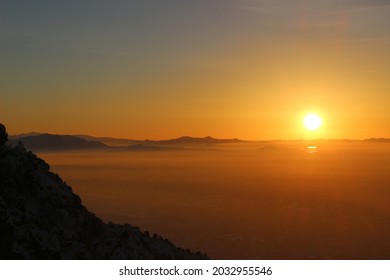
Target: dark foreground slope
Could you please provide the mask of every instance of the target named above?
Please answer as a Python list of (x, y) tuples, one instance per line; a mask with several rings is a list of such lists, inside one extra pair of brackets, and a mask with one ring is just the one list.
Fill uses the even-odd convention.
[(200, 253), (195, 253), (175, 247), (171, 242), (156, 235), (151, 236), (146, 232), (141, 232), (139, 228), (129, 225), (105, 224), (83, 206), (80, 199), (67, 184), (63, 182), (59, 176), (49, 171), (49, 165), (19, 144), (15, 148), (5, 147), (0, 147), (0, 259), (7, 259), (203, 259), (207, 257)]

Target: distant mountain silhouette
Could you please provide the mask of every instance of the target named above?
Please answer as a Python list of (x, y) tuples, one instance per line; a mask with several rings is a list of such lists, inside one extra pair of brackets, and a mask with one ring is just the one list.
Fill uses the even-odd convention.
[[(151, 236), (148, 232), (143, 232), (138, 228), (131, 225), (106, 224), (83, 206), (80, 199), (64, 181), (56, 174), (50, 172), (50, 166), (31, 152), (27, 152), (21, 141), (16, 147), (6, 146), (0, 146), (0, 259), (207, 259), (204, 254), (196, 253), (176, 247), (169, 241), (155, 234)], [(70, 142), (75, 139), (66, 137)]]
[(173, 139), (161, 140), (145, 140), (123, 139), (107, 137), (97, 137), (85, 135), (61, 135), (33, 132), (31, 133), (9, 136), (11, 145), (16, 145), (20, 139), (28, 149), (38, 152), (39, 151), (84, 150), (99, 150), (108, 149), (121, 151), (122, 150), (161, 150), (194, 148), (209, 149), (211, 145), (245, 143), (252, 143), (265, 144), (269, 145), (276, 142), (308, 142), (306, 141), (345, 143), (363, 142), (380, 143), (390, 143), (390, 138), (372, 138), (363, 140), (341, 139), (287, 140), (246, 141), (235, 138), (231, 139), (219, 139), (208, 136), (206, 137), (195, 137), (185, 136)]
[(15, 138), (9, 142), (15, 146), (18, 141), (22, 141), (26, 148), (30, 150), (37, 151), (67, 150), (98, 150), (110, 148), (108, 146), (100, 142), (96, 141), (89, 141), (78, 137), (67, 135), (40, 134), (39, 134), (38, 135), (24, 136), (25, 137)]
[(143, 141), (141, 140), (125, 139), (121, 138), (103, 137), (98, 137), (87, 135), (74, 135), (74, 136), (90, 141), (97, 141), (109, 146), (128, 146), (141, 143)]
[(9, 139), (12, 140), (19, 139), (25, 137), (31, 136), (35, 136), (43, 134), (48, 134), (46, 133), (34, 132), (30, 132), (28, 133), (24, 133), (16, 135), (9, 136)]
[(371, 138), (363, 140), (364, 142), (379, 143), (390, 143), (390, 138)]
[(26, 148), (35, 152), (42, 151), (78, 150), (99, 150), (103, 149), (120, 150), (119, 147), (124, 148), (127, 150), (156, 150), (183, 149), (189, 146), (205, 146), (213, 144), (236, 143), (246, 142), (238, 139), (218, 139), (210, 137), (200, 138), (185, 136), (176, 139), (160, 140), (142, 140), (120, 139), (105, 137), (96, 137), (85, 135), (59, 135), (33, 132), (31, 133), (16, 135), (10, 137), (10, 143), (15, 146), (20, 141), (22, 141)]
[(106, 137), (96, 137), (85, 135), (75, 135), (78, 137), (91, 141), (98, 141), (103, 143), (107, 145), (111, 145), (118, 146), (116, 145), (125, 146), (129, 146), (137, 144), (150, 145), (175, 145), (192, 144), (196, 144), (200, 145), (205, 144), (216, 144), (233, 143), (237, 143), (248, 142), (243, 140), (233, 138), (235, 139), (218, 139), (208, 136), (203, 138), (199, 137), (195, 137), (185, 136), (173, 139), (161, 140), (143, 140), (125, 139), (121, 139)]
[(192, 137), (188, 136), (184, 136), (179, 138), (167, 140), (146, 140), (143, 142), (153, 144), (155, 143), (160, 144), (170, 145), (189, 144), (216, 144), (233, 143), (237, 143), (246, 142), (244, 141), (239, 139), (233, 138), (235, 139), (217, 139), (209, 136), (202, 138)]

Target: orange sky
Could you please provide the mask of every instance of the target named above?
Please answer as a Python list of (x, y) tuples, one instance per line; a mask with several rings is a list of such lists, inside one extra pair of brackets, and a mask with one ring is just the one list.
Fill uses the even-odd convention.
[[(219, 2), (201, 1), (186, 5), (178, 1), (168, 1), (164, 7), (141, 4), (97, 1), (93, 7), (79, 7), (76, 1), (70, 1), (62, 7), (42, 2), (41, 9), (10, 4), (5, 5), (6, 15), (2, 20), (7, 31), (0, 34), (2, 42), (0, 50), (6, 57), (1, 72), (0, 121), (4, 123), (11, 134), (35, 131), (62, 134), (84, 134), (139, 139), (165, 139), (186, 135), (249, 139), (350, 138), (390, 137), (390, 85), (389, 81), (390, 59), (389, 5), (377, 0), (354, 4), (350, 1), (281, 1), (278, 5), (271, 1), (232, 1)], [(301, 124), (305, 113), (316, 112), (323, 118), (324, 124), (318, 131), (308, 133)]]

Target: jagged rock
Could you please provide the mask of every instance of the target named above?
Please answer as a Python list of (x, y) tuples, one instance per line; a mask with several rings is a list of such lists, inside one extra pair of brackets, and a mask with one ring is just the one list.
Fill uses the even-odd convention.
[(8, 135), (6, 131), (6, 129), (4, 125), (0, 123), (0, 146), (4, 145), (8, 140)]
[(0, 259), (7, 259), (207, 259), (206, 255), (199, 253), (195, 253), (175, 247), (171, 242), (155, 235), (151, 236), (147, 233), (143, 233), (139, 228), (129, 225), (106, 224), (83, 206), (80, 199), (64, 181), (56, 174), (50, 172), (50, 166), (31, 152), (27, 152), (21, 142), (14, 148), (3, 146), (0, 155)]

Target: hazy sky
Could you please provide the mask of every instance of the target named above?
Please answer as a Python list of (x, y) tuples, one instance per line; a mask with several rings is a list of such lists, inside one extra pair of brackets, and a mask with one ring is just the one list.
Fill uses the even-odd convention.
[[(347, 138), (390, 137), (390, 0), (130, 0), (38, 0), (32, 1), (0, 0), (0, 119), (12, 134), (33, 131), (67, 134), (81, 133), (102, 136), (160, 139), (189, 135), (194, 136), (235, 137), (247, 139), (293, 139), (306, 137)], [(324, 127), (311, 135), (305, 132), (301, 124), (304, 113), (315, 111), (323, 117)]]

